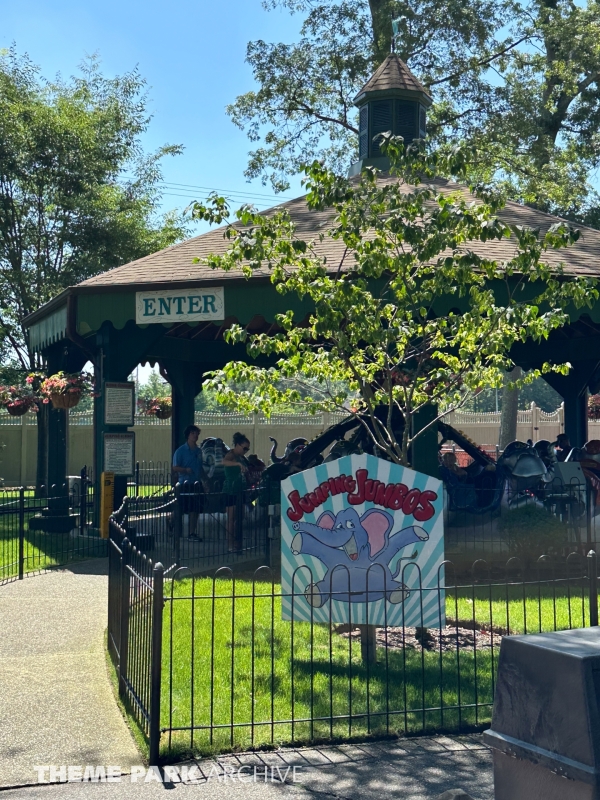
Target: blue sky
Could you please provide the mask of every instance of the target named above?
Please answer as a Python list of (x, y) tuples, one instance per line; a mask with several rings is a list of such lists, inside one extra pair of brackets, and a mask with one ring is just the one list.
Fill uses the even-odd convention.
[[(275, 203), (270, 187), (263, 187), (258, 180), (249, 185), (243, 175), (250, 143), (244, 134), (232, 124), (225, 111), (226, 104), (253, 86), (251, 71), (244, 61), (247, 41), (260, 38), (270, 41), (292, 41), (297, 37), (300, 19), (279, 10), (268, 12), (263, 9), (259, 0), (233, 0), (217, 2), (180, 0), (176, 3), (134, 0), (28, 0), (22, 3), (0, 0), (1, 25), (0, 48), (15, 43), (20, 53), (26, 52), (48, 78), (60, 71), (65, 77), (76, 72), (78, 64), (86, 54), (98, 53), (106, 75), (121, 74), (137, 65), (148, 82), (153, 119), (144, 140), (145, 149), (152, 150), (166, 142), (184, 144), (183, 156), (165, 159), (163, 167), (165, 182), (247, 193), (254, 192), (270, 196), (258, 200), (261, 208)], [(205, 198), (207, 191), (173, 185), (164, 196), (164, 208), (185, 207), (194, 197)], [(300, 194), (299, 179), (285, 197)]]
[[(233, 191), (238, 202), (252, 199), (247, 194), (253, 192), (270, 196), (256, 200), (260, 208), (278, 203), (269, 187), (263, 187), (258, 180), (249, 185), (243, 174), (250, 144), (245, 135), (232, 124), (224, 107), (237, 96), (253, 87), (251, 71), (244, 61), (247, 41), (261, 38), (267, 41), (293, 41), (298, 35), (299, 19), (279, 10), (268, 12), (263, 9), (259, 0), (233, 0), (217, 2), (180, 0), (175, 3), (144, 0), (29, 0), (19, 3), (9, 0), (0, 0), (0, 47), (6, 48), (15, 43), (20, 54), (26, 52), (48, 78), (59, 72), (65, 77), (73, 74), (86, 54), (98, 53), (105, 75), (120, 74), (137, 66), (148, 83), (153, 119), (143, 145), (150, 152), (166, 142), (184, 144), (183, 156), (165, 159), (163, 169), (165, 182)], [(186, 207), (193, 198), (203, 199), (208, 192), (179, 186), (167, 189), (162, 208)], [(300, 180), (296, 180), (286, 197), (301, 194)], [(147, 378), (150, 367), (140, 368), (139, 378), (143, 383)]]

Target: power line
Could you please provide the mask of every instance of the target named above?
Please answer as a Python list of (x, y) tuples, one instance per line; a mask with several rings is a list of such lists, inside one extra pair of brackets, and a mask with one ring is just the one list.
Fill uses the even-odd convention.
[(166, 181), (161, 181), (161, 185), (172, 187), (191, 189), (198, 189), (203, 191), (216, 192), (226, 194), (236, 194), (246, 196), (253, 196), (271, 199), (288, 200), (292, 200), (294, 198), (276, 194), (262, 193), (247, 191), (249, 192), (226, 189), (215, 189), (211, 187), (178, 183)]
[(160, 181), (157, 185), (172, 189), (197, 190), (209, 192), (215, 192), (222, 195), (235, 195), (245, 197), (251, 197), (278, 201), (280, 202), (295, 199), (287, 196), (265, 193), (225, 189), (219, 189), (212, 187), (166, 181)]
[[(166, 191), (162, 193), (162, 196), (175, 197), (184, 199), (189, 200), (193, 200), (196, 198), (194, 196), (181, 194), (180, 193), (166, 192)], [(273, 204), (262, 201), (254, 201), (252, 204), (260, 208), (268, 208), (278, 204)], [(242, 199), (238, 199), (232, 198), (235, 202), (243, 202)]]

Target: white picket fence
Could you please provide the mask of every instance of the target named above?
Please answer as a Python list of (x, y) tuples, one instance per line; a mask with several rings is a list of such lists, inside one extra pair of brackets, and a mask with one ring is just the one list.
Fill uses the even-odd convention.
[[(267, 462), (271, 445), (270, 436), (278, 440), (280, 455), (289, 440), (301, 436), (310, 440), (329, 426), (342, 420), (345, 414), (278, 414), (268, 419), (264, 416), (214, 412), (196, 412), (195, 421), (202, 431), (201, 437), (217, 436), (230, 443), (234, 432), (241, 431), (250, 439), (252, 451)], [(8, 485), (31, 484), (35, 479), (37, 436), (36, 416), (29, 413), (21, 417), (12, 417), (0, 411), (0, 475)], [(136, 460), (148, 462), (169, 462), (171, 455), (171, 421), (146, 416), (136, 416), (133, 429), (136, 434)], [(530, 409), (518, 412), (517, 438), (521, 440), (555, 439), (564, 429), (564, 410), (562, 406), (554, 412), (546, 413), (533, 404)], [(92, 414), (72, 411), (69, 417), (69, 474), (77, 474), (83, 466), (91, 464), (93, 451)], [(479, 413), (460, 411), (444, 417), (448, 423), (461, 430), (474, 441), (482, 445), (496, 446), (499, 440), (500, 424), (500, 412)], [(600, 421), (589, 423), (589, 438), (600, 438)]]
[[(559, 433), (564, 432), (564, 407), (562, 406), (555, 411), (550, 413), (545, 412), (533, 402), (529, 410), (519, 410), (517, 421), (517, 439), (523, 441), (531, 438), (534, 442), (542, 439), (554, 441)], [(476, 412), (456, 411), (444, 418), (452, 426), (463, 431), (468, 436), (480, 445), (497, 445), (499, 441), (501, 412), (488, 412), (480, 413)], [(596, 438), (600, 431), (600, 422), (589, 422), (589, 438)]]

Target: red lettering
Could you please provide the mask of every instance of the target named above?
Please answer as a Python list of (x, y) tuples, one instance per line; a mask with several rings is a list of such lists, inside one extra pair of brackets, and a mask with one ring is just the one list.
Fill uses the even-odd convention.
[(379, 484), (379, 481), (373, 480), (365, 480), (365, 492), (364, 496), (366, 501), (372, 502), (375, 497), (376, 490)]
[(419, 489), (411, 489), (406, 496), (402, 506), (402, 510), (405, 515), (408, 516), (412, 515), (416, 508), (418, 504), (421, 493)]
[(381, 506), (385, 505), (384, 501), (386, 489), (387, 489), (386, 485), (380, 482), (379, 482), (376, 493), (374, 503)]
[(350, 494), (354, 492), (356, 488), (356, 482), (351, 476), (347, 476), (344, 480), (344, 491)]
[(435, 510), (431, 503), (437, 499), (437, 494), (432, 491), (428, 490), (421, 493), (418, 506), (414, 511), (413, 515), (416, 520), (421, 522), (429, 520), (434, 516)]
[(300, 520), (303, 515), (303, 511), (301, 505), (301, 501), (299, 493), (296, 489), (288, 495), (288, 499), (292, 505), (292, 507), (287, 509), (287, 515), (289, 519), (295, 522)]
[(299, 500), (299, 505), (304, 513), (310, 513), (314, 511), (315, 505), (311, 502), (310, 495), (307, 494)]
[(318, 507), (321, 503), (322, 502), (319, 498), (315, 490), (314, 492), (306, 493), (308, 494), (304, 497), (312, 504), (314, 508)]
[(393, 495), (396, 489), (396, 484), (388, 484), (385, 489), (385, 494), (383, 500), (383, 502), (379, 504), (383, 505), (387, 508), (391, 508), (390, 503)]
[(343, 475), (335, 478), (330, 478), (328, 482), (330, 489), (331, 495), (335, 496), (345, 491), (345, 485), (346, 476)]
[(319, 490), (323, 498), (322, 502), (325, 502), (330, 493), (330, 489), (329, 484), (328, 482), (324, 482), (319, 486)]
[(408, 491), (408, 487), (403, 484), (396, 484), (394, 488), (395, 490), (390, 499), (389, 508), (395, 511), (401, 509), (403, 504), (404, 499)]
[(357, 505), (362, 504), (365, 500), (365, 484), (368, 474), (367, 469), (359, 469), (356, 473), (356, 481), (357, 485), (356, 492), (348, 495), (348, 500), (350, 504)]

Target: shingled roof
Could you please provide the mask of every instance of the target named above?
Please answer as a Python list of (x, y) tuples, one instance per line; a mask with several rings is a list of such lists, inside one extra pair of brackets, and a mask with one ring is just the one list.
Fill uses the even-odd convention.
[(365, 94), (377, 92), (388, 92), (392, 90), (399, 90), (403, 92), (418, 92), (429, 98), (430, 93), (413, 74), (405, 63), (394, 53), (390, 53), (377, 70), (358, 93), (354, 99), (354, 104)]
[[(211, 254), (220, 254), (226, 251), (230, 243), (224, 236), (225, 228), (219, 228), (88, 279), (77, 285), (85, 291), (145, 286), (151, 288), (156, 285), (230, 280), (242, 277), (241, 271), (214, 270), (202, 263), (193, 263), (195, 258), (204, 259)], [(268, 214), (284, 208), (289, 214), (299, 236), (308, 239), (315, 238), (315, 252), (326, 259), (331, 268), (336, 270), (344, 257), (344, 243), (326, 236), (319, 243), (318, 235), (326, 231), (332, 223), (334, 211), (310, 211), (303, 196), (264, 212)], [(562, 264), (567, 274), (600, 277), (600, 231), (583, 226), (577, 226), (581, 232), (580, 238), (573, 246), (544, 254), (544, 261), (555, 268)], [(561, 219), (510, 201), (498, 215), (505, 223), (540, 229), (543, 233)], [(470, 243), (470, 248), (480, 255), (503, 261), (511, 259), (516, 251), (516, 239), (503, 239), (499, 241), (478, 242)], [(440, 180), (435, 182), (442, 192), (459, 191), (469, 197), (467, 188), (450, 182)], [(346, 254), (343, 267), (352, 266), (352, 258)], [(267, 270), (254, 272), (256, 276), (267, 276)], [(394, 180), (383, 175), (381, 180)]]

